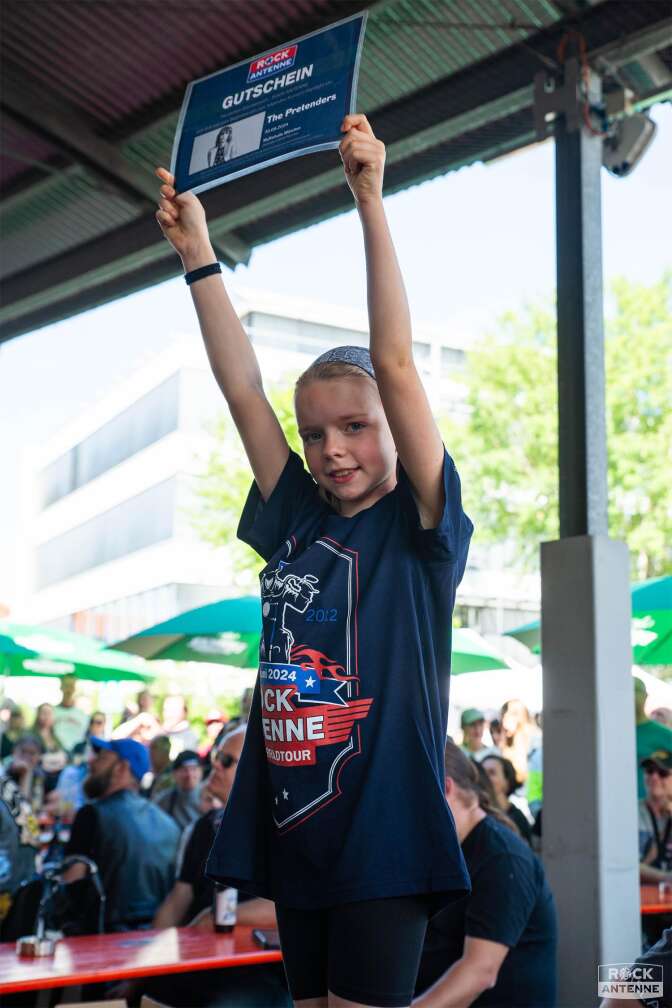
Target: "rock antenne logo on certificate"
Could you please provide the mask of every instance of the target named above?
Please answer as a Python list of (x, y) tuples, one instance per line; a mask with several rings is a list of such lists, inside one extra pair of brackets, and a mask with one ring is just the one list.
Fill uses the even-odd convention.
[(357, 83), (366, 18), (366, 13), (353, 16), (190, 83), (186, 91), (177, 127), (171, 162), (177, 190), (199, 192), (288, 159), (314, 152), (338, 147), (341, 138), (340, 125), (344, 116), (355, 111)]

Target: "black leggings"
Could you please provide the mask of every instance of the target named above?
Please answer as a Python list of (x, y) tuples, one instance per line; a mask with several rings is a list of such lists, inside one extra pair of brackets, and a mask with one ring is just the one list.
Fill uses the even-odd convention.
[(285, 970), (291, 994), (295, 1001), (326, 996), (328, 991), (348, 1000), (381, 1008), (406, 1008), (412, 1001), (429, 914), (429, 898), (423, 894), (350, 903), (318, 910), (301, 910), (275, 905)]

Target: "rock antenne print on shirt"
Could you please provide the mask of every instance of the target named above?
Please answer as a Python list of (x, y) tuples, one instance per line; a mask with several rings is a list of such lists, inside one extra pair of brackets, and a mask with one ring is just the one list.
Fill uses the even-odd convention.
[(297, 544), (293, 538), (286, 543), (286, 558), (261, 574), (261, 595), (264, 632), (260, 650), (260, 677), (262, 720), (266, 754), (271, 769), (273, 818), (278, 829), (283, 832), (296, 827), (340, 795), (340, 773), (347, 762), (361, 753), (359, 722), (367, 717), (373, 699), (360, 696), (357, 653), (358, 552), (340, 545), (334, 540), (323, 536), (295, 561), (291, 561)]

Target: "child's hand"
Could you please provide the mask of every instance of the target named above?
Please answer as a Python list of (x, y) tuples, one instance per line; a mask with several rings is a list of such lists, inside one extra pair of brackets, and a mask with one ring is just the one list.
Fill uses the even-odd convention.
[(174, 176), (164, 168), (158, 167), (155, 173), (163, 182), (160, 188), (159, 208), (155, 215), (165, 237), (171, 244), (182, 260), (185, 272), (212, 263), (216, 258), (210, 242), (205, 214), (202, 204), (193, 193), (187, 192), (178, 195), (174, 188)]
[(340, 130), (346, 134), (339, 147), (339, 151), (344, 167), (346, 179), (356, 201), (359, 206), (382, 199), (382, 188), (385, 158), (385, 147), (382, 141), (377, 140), (366, 117), (361, 114), (345, 116)]

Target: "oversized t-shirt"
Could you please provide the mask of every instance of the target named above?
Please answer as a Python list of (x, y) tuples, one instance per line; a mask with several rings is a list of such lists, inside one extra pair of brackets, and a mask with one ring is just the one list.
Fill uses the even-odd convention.
[(263, 624), (259, 670), (244, 747), (233, 787), (207, 867), (213, 878), (295, 908), (323, 907), (348, 902), (419, 893), (437, 894), (432, 904), (437, 908), (469, 891), (469, 881), (445, 797), (443, 764), (449, 688), (452, 612), (473, 526), (462, 510), (459, 478), (451, 457), (444, 455), (445, 506), (437, 528), (423, 531), (408, 478), (400, 466), (396, 488), (350, 519), (338, 514), (322, 497), (299, 457), (292, 452), (267, 503), (253, 484), (241, 520), (238, 534), (268, 561), (260, 575)]
[(540, 862), (525, 843), (509, 828), (488, 815), (467, 834), (462, 846), (472, 883), (471, 896), (444, 909), (430, 921), (421, 958), (416, 994), (422, 993), (448, 971), (452, 964), (462, 957), (465, 936), (482, 939), (508, 946), (509, 950), (500, 968), (495, 986), (486, 990), (473, 1002), (474, 1008), (524, 1008), (553, 1008), (556, 1004), (556, 962), (557, 928), (555, 905)]

